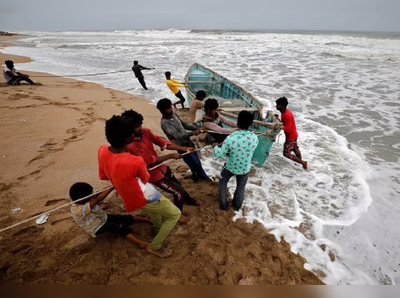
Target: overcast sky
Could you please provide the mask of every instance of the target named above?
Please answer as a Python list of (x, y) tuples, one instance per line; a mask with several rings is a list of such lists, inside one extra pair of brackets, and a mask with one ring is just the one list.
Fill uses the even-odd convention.
[(167, 29), (171, 28), (186, 29), (283, 29), (316, 30), (383, 31), (400, 31), (400, 0), (278, 0), (274, 1), (268, 0), (229, 0), (173, 1), (149, 0), (142, 1), (126, 0), (113, 0), (104, 3), (100, 0), (69, 0), (61, 2), (54, 0), (20, 0), (16, 1), (0, 0), (0, 30), (14, 31), (37, 30), (49, 31), (66, 30), (113, 30), (136, 29)]

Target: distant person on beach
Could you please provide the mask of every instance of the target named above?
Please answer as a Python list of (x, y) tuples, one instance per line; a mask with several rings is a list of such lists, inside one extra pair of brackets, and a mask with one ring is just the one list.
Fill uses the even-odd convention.
[[(187, 147), (195, 147), (194, 143), (190, 139), (191, 136), (196, 136), (203, 132), (204, 132), (203, 128), (197, 128), (197, 126), (193, 124), (189, 124), (181, 120), (177, 114), (173, 110), (172, 103), (169, 99), (165, 98), (160, 100), (157, 104), (157, 109), (161, 112), (162, 116), (161, 122), (161, 126), (165, 134), (172, 143), (180, 146)], [(209, 178), (205, 172), (198, 157), (196, 153), (193, 153), (182, 156), (184, 161), (189, 167), (191, 169), (193, 182), (197, 182), (200, 178), (200, 180), (208, 180)], [(182, 154), (186, 152), (183, 151), (177, 151)], [(187, 132), (188, 129), (191, 132)]]
[(244, 201), (245, 189), (251, 167), (251, 160), (259, 141), (256, 135), (247, 129), (253, 124), (253, 115), (246, 111), (241, 111), (238, 116), (237, 124), (238, 130), (229, 135), (222, 144), (214, 147), (214, 156), (217, 158), (224, 158), (229, 154), (229, 160), (224, 166), (221, 173), (219, 194), (220, 204), (220, 209), (227, 210), (229, 207), (227, 200), (227, 184), (232, 176), (236, 176), (237, 184), (232, 203), (233, 209), (236, 211), (240, 210)]
[[(162, 151), (166, 150), (178, 150), (182, 152), (195, 152), (195, 148), (191, 147), (184, 147), (174, 144), (169, 141), (164, 140), (160, 137), (153, 134), (153, 132), (149, 129), (142, 127), (144, 119), (142, 115), (132, 110), (127, 110), (121, 115), (131, 119), (134, 126), (134, 133), (133, 142), (128, 145), (128, 152), (134, 155), (142, 157), (147, 166), (148, 170), (170, 159), (179, 159), (183, 156), (179, 153), (173, 153), (162, 156), (158, 156), (154, 149), (154, 145), (157, 145)], [(150, 177), (148, 182), (157, 186), (161, 189), (173, 195), (174, 199), (174, 204), (183, 212), (183, 203), (185, 202), (189, 205), (199, 206), (200, 204), (197, 200), (190, 196), (174, 175), (169, 167), (164, 164), (152, 170), (149, 170)]]
[(126, 211), (130, 213), (138, 209), (140, 209), (148, 213), (155, 228), (157, 234), (146, 250), (151, 253), (161, 257), (167, 257), (172, 254), (171, 250), (161, 247), (164, 241), (176, 224), (181, 216), (181, 212), (171, 201), (164, 197), (148, 182), (150, 175), (147, 170), (146, 164), (141, 157), (135, 156), (129, 153), (127, 147), (133, 141), (134, 125), (130, 118), (118, 116), (114, 116), (106, 122), (106, 137), (111, 146), (107, 145), (101, 146), (98, 152), (99, 170), (99, 176), (101, 180), (109, 180), (112, 184), (124, 202)]
[(174, 94), (176, 97), (180, 99), (180, 100), (174, 103), (173, 106), (176, 108), (177, 103), (182, 105), (182, 110), (184, 107), (184, 103), (186, 100), (179, 89), (181, 87), (186, 87), (186, 85), (181, 83), (180, 81), (172, 79), (171, 76), (171, 72), (167, 71), (165, 74), (166, 78), (166, 83), (169, 88)]
[[(108, 195), (115, 189), (111, 188), (101, 193), (97, 197), (92, 196), (82, 201), (77, 202), (71, 206), (71, 212), (76, 223), (91, 236), (94, 237), (105, 234), (118, 234), (122, 237), (127, 239), (143, 248), (148, 247), (147, 243), (136, 238), (132, 233), (130, 226), (135, 222), (152, 222), (148, 219), (141, 217), (129, 215), (115, 215), (107, 214), (97, 205), (105, 200)], [(69, 193), (70, 197), (74, 202), (88, 196), (92, 195), (93, 192), (93, 188), (89, 183), (79, 182), (71, 186)]]
[[(298, 135), (295, 120), (293, 115), (289, 109), (287, 109), (288, 101), (286, 97), (280, 97), (276, 102), (276, 109), (281, 112), (281, 121), (283, 124), (283, 128), (286, 138), (284, 146), (283, 155), (287, 158), (301, 164), (306, 171), (308, 167), (308, 162), (302, 160), (302, 156), (298, 146), (297, 141)], [(293, 151), (295, 155), (292, 154)]]
[(192, 101), (190, 108), (190, 114), (191, 122), (194, 123), (199, 121), (202, 120), (203, 115), (204, 101), (205, 97), (206, 99), (206, 92), (202, 90), (198, 90), (200, 91), (197, 91), (196, 96)]
[[(218, 143), (222, 143), (226, 138), (230, 134), (237, 130), (237, 125), (234, 121), (230, 120), (219, 113), (217, 111), (219, 104), (217, 100), (212, 98), (208, 98), (204, 106), (205, 114), (202, 119), (203, 124), (204, 128), (208, 130), (214, 132), (209, 132), (212, 138)], [(224, 124), (233, 128), (225, 128), (221, 125)]]
[(140, 65), (139, 65), (138, 61), (134, 61), (134, 66), (133, 64), (132, 70), (134, 73), (139, 82), (145, 90), (148, 90), (146, 84), (144, 80), (144, 75), (142, 74), (141, 70), (150, 70), (155, 68), (147, 68)]
[(3, 75), (5, 80), (8, 85), (20, 85), (20, 82), (24, 81), (30, 84), (31, 85), (35, 85), (35, 84), (30, 78), (29, 80), (29, 75), (18, 72), (16, 70), (14, 67), (14, 62), (10, 60), (6, 60), (5, 63), (6, 65), (3, 70)]

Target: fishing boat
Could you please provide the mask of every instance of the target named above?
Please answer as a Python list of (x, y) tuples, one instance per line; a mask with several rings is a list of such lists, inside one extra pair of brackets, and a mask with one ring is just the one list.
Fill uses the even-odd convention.
[(274, 142), (281, 129), (282, 125), (274, 115), (273, 111), (265, 111), (262, 103), (254, 96), (250, 93), (228, 79), (208, 68), (195, 62), (190, 68), (185, 77), (184, 80), (187, 85), (186, 89), (189, 105), (195, 97), (196, 92), (203, 89), (207, 94), (207, 98), (215, 98), (219, 103), (220, 113), (232, 120), (236, 120), (239, 112), (244, 110), (251, 112), (254, 116), (255, 121), (250, 129), (258, 135), (259, 143), (253, 156), (253, 161), (259, 165), (263, 165), (268, 156)]

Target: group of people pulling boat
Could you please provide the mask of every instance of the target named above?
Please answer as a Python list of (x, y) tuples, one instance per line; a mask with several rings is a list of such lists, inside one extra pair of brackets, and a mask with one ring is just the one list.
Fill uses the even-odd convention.
[[(214, 183), (204, 170), (196, 147), (191, 138), (202, 134), (213, 148), (213, 157), (227, 160), (221, 170), (219, 181), (219, 201), (221, 210), (227, 210), (231, 207), (236, 211), (242, 210), (246, 185), (254, 156), (264, 138), (269, 138), (268, 134), (258, 133), (253, 128), (255, 122), (262, 123), (254, 116), (260, 111), (246, 107), (234, 109), (238, 114), (228, 114), (226, 118), (222, 113), (219, 101), (211, 96), (207, 97), (206, 90), (197, 90), (190, 104), (190, 123), (183, 121), (174, 110), (179, 103), (184, 108), (185, 99), (178, 88), (184, 87), (188, 88), (188, 95), (192, 94), (188, 81), (184, 84), (171, 78), (171, 72), (165, 72), (166, 84), (179, 100), (173, 104), (170, 99), (164, 98), (158, 101), (157, 108), (161, 114), (161, 128), (169, 140), (164, 139), (143, 126), (144, 117), (135, 110), (126, 110), (120, 115), (114, 115), (105, 122), (105, 135), (109, 144), (101, 146), (98, 151), (98, 161), (99, 179), (111, 181), (112, 187), (97, 195), (91, 196), (93, 192), (92, 186), (83, 182), (75, 183), (70, 189), (70, 197), (74, 203), (71, 210), (75, 222), (92, 237), (109, 233), (118, 234), (144, 248), (149, 252), (160, 257), (167, 257), (173, 252), (168, 248), (163, 247), (164, 240), (178, 222), (187, 223), (183, 204), (201, 207), (201, 201), (188, 193), (165, 162), (172, 159), (183, 159), (190, 169), (193, 183)], [(275, 114), (273, 123), (264, 122), (266, 127), (275, 127), (278, 120), (286, 136), (284, 147), (284, 156), (302, 165), (305, 170), (309, 166), (302, 158), (297, 142), (298, 135), (293, 114), (287, 109), (288, 101), (284, 96), (276, 100), (276, 107), (281, 113), (281, 120)], [(126, 211), (130, 213), (138, 209), (144, 211), (151, 219), (130, 215), (113, 215), (105, 213), (98, 205), (115, 189), (124, 202)], [(138, 239), (132, 234), (131, 225), (135, 222), (148, 222), (154, 225), (156, 235), (150, 244)], [(6, 80), (19, 83), (22, 79), (30, 83), (28, 77), (17, 72), (8, 60), (3, 73)], [(143, 88), (148, 90), (141, 70), (147, 69), (135, 61), (132, 69)], [(232, 176), (236, 176), (237, 185), (231, 204), (227, 199), (227, 185)], [(173, 195), (173, 203), (162, 195), (157, 188)], [(158, 146), (162, 152), (166, 150), (173, 152), (159, 156), (153, 146)], [(206, 82), (196, 81), (198, 87)]]

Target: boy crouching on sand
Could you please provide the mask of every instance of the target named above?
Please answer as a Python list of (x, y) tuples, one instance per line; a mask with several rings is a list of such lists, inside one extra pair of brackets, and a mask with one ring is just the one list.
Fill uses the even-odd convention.
[[(72, 205), (71, 210), (74, 219), (77, 224), (91, 236), (94, 237), (105, 234), (118, 234), (122, 237), (127, 239), (137, 244), (143, 248), (145, 248), (149, 245), (147, 243), (136, 238), (129, 227), (131, 225), (135, 222), (150, 222), (150, 220), (145, 218), (129, 215), (115, 215), (107, 214), (97, 205), (101, 202), (114, 190), (114, 187), (101, 193), (96, 197), (92, 196), (82, 201), (80, 201)], [(70, 189), (69, 194), (73, 202), (83, 198), (89, 196), (93, 193), (93, 187), (87, 183), (80, 182), (74, 184)]]

